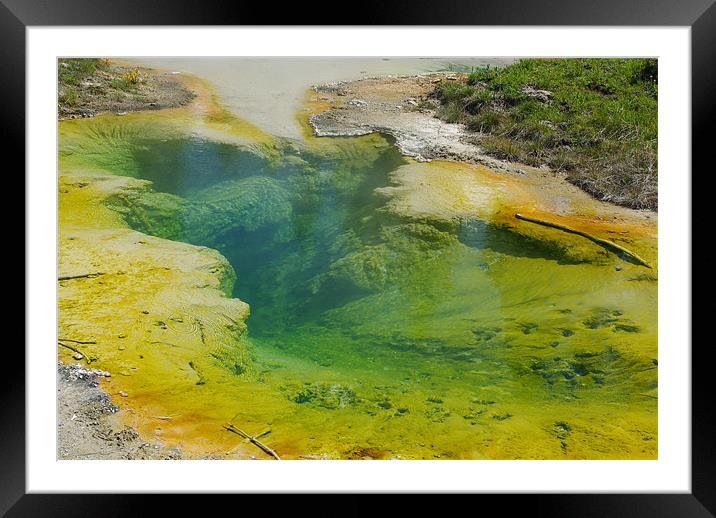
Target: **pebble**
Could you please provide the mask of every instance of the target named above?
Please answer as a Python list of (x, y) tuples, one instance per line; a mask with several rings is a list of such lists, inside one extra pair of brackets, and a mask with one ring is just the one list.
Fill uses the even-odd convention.
[(73, 355), (73, 358), (76, 360), (80, 360), (84, 357), (81, 353), (77, 353)]
[(120, 390), (119, 392), (118, 390), (118, 394), (122, 397), (128, 397), (128, 393), (127, 393), (124, 391)]
[(360, 107), (364, 107), (368, 105), (368, 102), (364, 100), (360, 99), (351, 99), (347, 104), (351, 106)]

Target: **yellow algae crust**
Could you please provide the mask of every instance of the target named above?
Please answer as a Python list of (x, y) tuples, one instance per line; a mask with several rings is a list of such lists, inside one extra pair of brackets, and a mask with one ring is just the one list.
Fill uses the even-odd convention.
[[(113, 373), (104, 383), (105, 388), (124, 411), (124, 416), (140, 433), (149, 431), (146, 426), (156, 422), (155, 416), (180, 414), (194, 408), (191, 399), (205, 381), (224, 377), (227, 370), (251, 372), (249, 352), (239, 339), (246, 328), (245, 321), (249, 313), (248, 305), (237, 299), (226, 298), (234, 282), (234, 270), (219, 253), (210, 249), (152, 237), (123, 227), (118, 217), (100, 203), (109, 195), (128, 189), (142, 188), (146, 182), (118, 176), (85, 173), (76, 175), (63, 175), (60, 179), (60, 225), (58, 251), (58, 329), (59, 357), (64, 362), (73, 362), (77, 350), (84, 354), (82, 360)], [(164, 427), (171, 429), (173, 424), (164, 423)]]

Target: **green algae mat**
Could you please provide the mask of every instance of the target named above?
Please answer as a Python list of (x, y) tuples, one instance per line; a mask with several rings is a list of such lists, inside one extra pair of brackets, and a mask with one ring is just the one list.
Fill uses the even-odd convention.
[[(417, 211), (406, 200), (405, 177), (422, 176), (429, 206), (431, 180), (451, 176), (458, 164), (416, 164), (403, 157), (388, 137), (382, 135), (290, 141), (230, 129), (236, 121), (171, 111), (60, 122), (60, 241), (71, 251), (83, 246), (98, 277), (64, 281), (60, 287), (60, 334), (81, 342), (86, 361), (113, 374), (103, 385), (121, 408), (127, 422), (155, 440), (200, 458), (272, 458), (222, 427), (229, 421), (252, 435), (271, 430), (260, 438), (283, 458), (370, 459), (655, 459), (657, 454), (657, 273), (579, 237), (510, 220), (509, 185), (501, 187), (502, 197), (486, 194), (491, 210)], [(145, 263), (142, 280), (115, 290), (105, 253), (103, 229), (124, 229), (132, 239), (112, 249), (112, 265)], [(170, 288), (176, 282), (192, 283), (192, 294), (213, 288), (220, 298), (243, 300), (251, 310), (234, 312)], [(635, 237), (628, 245), (654, 260), (656, 241)], [(212, 254), (214, 264), (193, 266), (193, 254)], [(72, 361), (69, 350), (60, 347), (61, 360)], [(92, 201), (94, 212), (77, 214)], [(481, 180), (491, 190), (489, 170)], [(201, 281), (198, 270), (217, 281)]]

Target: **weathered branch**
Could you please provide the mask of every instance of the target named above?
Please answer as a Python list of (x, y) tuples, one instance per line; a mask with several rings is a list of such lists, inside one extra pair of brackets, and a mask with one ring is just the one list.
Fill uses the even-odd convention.
[(79, 344), (96, 344), (96, 341), (82, 341), (64, 338), (58, 338), (57, 343), (61, 346), (66, 348), (82, 356), (88, 364), (96, 360), (96, 357), (90, 357), (84, 352), (75, 347), (63, 342), (69, 342)]
[(94, 273), (82, 274), (78, 275), (74, 275), (58, 276), (58, 281), (69, 280), (73, 279), (86, 278), (94, 278), (104, 274), (101, 272), (96, 272)]
[(563, 225), (556, 223), (522, 215), (518, 213), (514, 215), (518, 219), (553, 228), (582, 236), (606, 248), (623, 254), (636, 263), (651, 269), (651, 265), (645, 260), (635, 253), (611, 241), (597, 237), (588, 233)]
[(281, 460), (277, 453), (257, 439), (257, 437), (265, 435), (269, 432), (266, 431), (256, 436), (251, 436), (244, 431), (237, 427), (231, 423), (226, 423), (224, 426), (225, 429), (242, 437), (246, 439), (277, 460)]
[(84, 355), (81, 351), (74, 347), (66, 344), (58, 340), (58, 345), (59, 345), (84, 356)]

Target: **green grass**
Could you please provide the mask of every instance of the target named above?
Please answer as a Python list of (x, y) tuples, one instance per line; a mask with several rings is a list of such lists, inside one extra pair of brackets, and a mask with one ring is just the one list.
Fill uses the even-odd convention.
[(101, 70), (107, 69), (108, 65), (107, 60), (98, 58), (60, 58), (58, 61), (58, 81), (61, 86), (77, 86), (84, 80)]
[(71, 107), (75, 107), (78, 103), (78, 97), (77, 93), (73, 90), (69, 89), (64, 89), (60, 91), (58, 98), (58, 102), (60, 106)]
[(116, 78), (111, 81), (110, 86), (115, 89), (127, 92), (131, 91), (133, 89), (134, 85), (129, 79), (122, 77)]
[(656, 59), (525, 59), (505, 68), (482, 67), (458, 80), (445, 80), (438, 84), (433, 94), (440, 102), (437, 115), (446, 121), (464, 123), (469, 130), (482, 133), (480, 144), (488, 154), (534, 166), (546, 165), (555, 170), (565, 172), (569, 180), (599, 198), (634, 208), (657, 209), (657, 95), (658, 65)]

